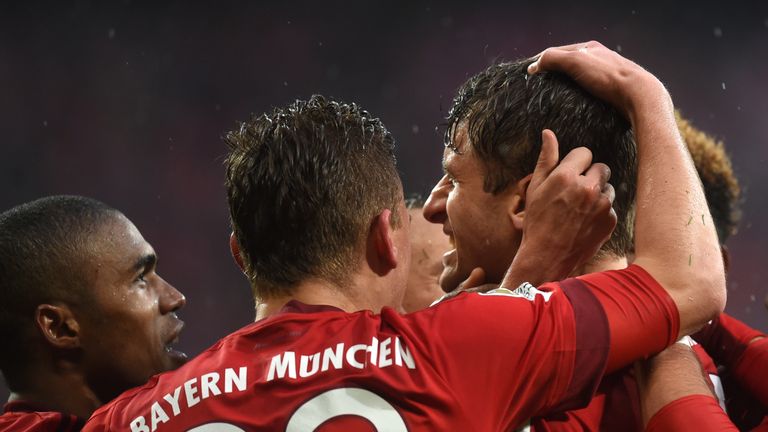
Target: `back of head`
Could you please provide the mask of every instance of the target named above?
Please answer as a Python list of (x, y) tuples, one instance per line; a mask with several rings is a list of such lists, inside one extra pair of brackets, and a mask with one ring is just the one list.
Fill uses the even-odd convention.
[(709, 209), (714, 221), (720, 243), (724, 244), (730, 235), (735, 234), (741, 216), (740, 203), (741, 191), (730, 160), (722, 142), (716, 140), (702, 131), (698, 129), (676, 112), (676, 118), (679, 130), (690, 152), (699, 176), (702, 182)]
[(349, 283), (350, 273), (362, 259), (363, 243), (373, 218), (383, 209), (393, 209), (402, 199), (402, 191), (395, 165), (393, 138), (380, 121), (356, 105), (329, 100), (321, 96), (314, 96), (308, 101), (299, 100), (288, 106), (260, 116), (255, 116), (225, 137), (231, 151), (226, 161), (226, 185), (232, 226), (255, 297), (266, 298), (290, 295), (297, 284), (309, 278), (319, 278), (343, 287)]
[(459, 90), (449, 115), (445, 139), (447, 146), (452, 147), (452, 141), (456, 128), (466, 125), (470, 145), (485, 168), (484, 188), (486, 192), (498, 193), (533, 172), (541, 146), (541, 131), (550, 128), (558, 138), (561, 158), (576, 147), (585, 146), (593, 152), (593, 161), (607, 164), (611, 170), (611, 182), (617, 191), (614, 205), (618, 218), (618, 223), (611, 238), (603, 247), (603, 251), (617, 257), (622, 257), (632, 250), (632, 241), (636, 179), (636, 145), (628, 121), (614, 108), (590, 95), (565, 75), (551, 72), (528, 75), (527, 67), (531, 59), (493, 65), (468, 80)]
[(97, 200), (76, 196), (51, 196), (17, 206), (0, 214), (0, 306), (0, 337), (4, 344), (3, 352), (0, 356), (0, 366), (12, 390), (22, 385), (15, 379), (28, 360), (28, 349), (33, 345), (29, 343), (35, 337), (36, 327), (34, 322), (36, 305), (47, 303), (83, 304), (88, 301), (87, 288), (93, 276), (88, 273), (87, 252), (94, 235), (103, 225), (120, 213)]

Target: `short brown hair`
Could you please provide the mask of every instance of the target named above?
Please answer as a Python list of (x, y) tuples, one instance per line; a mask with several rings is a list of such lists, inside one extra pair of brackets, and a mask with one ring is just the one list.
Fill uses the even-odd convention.
[(381, 121), (355, 104), (346, 104), (315, 95), (307, 101), (298, 100), (287, 107), (274, 109), (271, 113), (253, 117), (225, 137), (230, 150), (226, 163), (226, 185), (232, 226), (255, 296), (261, 298), (289, 295), (298, 283), (310, 277), (320, 278), (342, 286), (346, 285), (360, 258), (364, 240), (373, 218), (383, 209), (392, 208), (394, 215), (397, 204), (403, 200), (402, 188), (395, 165), (394, 140)]
[(449, 114), (445, 140), (445, 145), (457, 151), (453, 141), (457, 126), (466, 124), (470, 144), (475, 154), (485, 167), (484, 188), (486, 192), (499, 193), (513, 183), (533, 172), (541, 146), (542, 129), (551, 129), (558, 137), (560, 157), (564, 156), (575, 147), (585, 146), (593, 152), (593, 162), (604, 162), (611, 170), (611, 181), (617, 193), (613, 205), (619, 220), (611, 238), (603, 247), (602, 251), (621, 258), (633, 249), (634, 204), (637, 176), (635, 140), (628, 121), (613, 107), (589, 94), (568, 77), (551, 71), (528, 76), (527, 67), (532, 61), (527, 59), (508, 63), (494, 64), (471, 78), (460, 87)]
[(737, 179), (733, 171), (731, 160), (726, 152), (722, 141), (718, 141), (709, 135), (693, 126), (689, 121), (683, 118), (679, 111), (675, 111), (676, 121), (682, 137), (686, 143), (702, 183), (710, 212), (713, 218), (720, 242), (725, 243), (729, 236), (736, 233), (738, 224), (741, 217), (741, 190)]

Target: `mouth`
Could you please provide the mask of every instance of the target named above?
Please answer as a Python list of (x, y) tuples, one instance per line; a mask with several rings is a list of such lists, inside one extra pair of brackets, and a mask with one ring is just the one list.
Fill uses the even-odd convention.
[(182, 351), (175, 349), (174, 345), (178, 344), (180, 335), (185, 323), (177, 318), (177, 323), (174, 330), (166, 341), (164, 348), (166, 355), (172, 360), (176, 368), (188, 360), (187, 354)]

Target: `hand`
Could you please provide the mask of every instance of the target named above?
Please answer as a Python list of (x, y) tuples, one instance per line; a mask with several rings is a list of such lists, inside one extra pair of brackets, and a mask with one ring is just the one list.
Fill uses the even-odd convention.
[(523, 224), (523, 236), (520, 249), (502, 283), (503, 287), (514, 288), (525, 282), (537, 285), (547, 281), (561, 280), (592, 258), (611, 234), (617, 222), (617, 217), (612, 207), (615, 191), (609, 183), (610, 169), (602, 163), (591, 164), (592, 154), (588, 149), (581, 147), (573, 150), (558, 164), (558, 143), (553, 131), (544, 130), (542, 134), (542, 146), (538, 161), (526, 193), (526, 212)]
[(671, 108), (671, 100), (667, 91), (659, 80), (640, 66), (595, 41), (564, 46), (548, 48), (537, 56), (537, 60), (530, 64), (528, 68), (529, 75), (548, 70), (561, 72), (568, 75), (582, 87), (599, 98), (612, 104), (634, 123), (635, 114), (638, 104), (661, 101)]

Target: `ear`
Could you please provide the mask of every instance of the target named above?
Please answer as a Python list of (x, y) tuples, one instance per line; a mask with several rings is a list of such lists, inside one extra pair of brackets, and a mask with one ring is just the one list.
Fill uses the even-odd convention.
[(41, 304), (37, 306), (35, 313), (35, 324), (46, 342), (51, 346), (62, 349), (70, 349), (79, 347), (81, 343), (80, 339), (79, 324), (69, 307), (64, 305)]
[(235, 237), (234, 232), (231, 232), (229, 240), (229, 244), (231, 253), (234, 260), (243, 273), (245, 273), (245, 268), (243, 260), (240, 251), (239, 245)]
[(526, 206), (527, 190), (532, 178), (533, 174), (529, 174), (517, 182), (513, 187), (509, 188), (508, 194), (511, 194), (508, 212), (509, 215), (514, 227), (522, 232)]
[(391, 225), (393, 215), (390, 209), (383, 209), (373, 220), (368, 234), (366, 255), (370, 267), (379, 275), (383, 275), (398, 266), (397, 248), (393, 239), (394, 230)]

